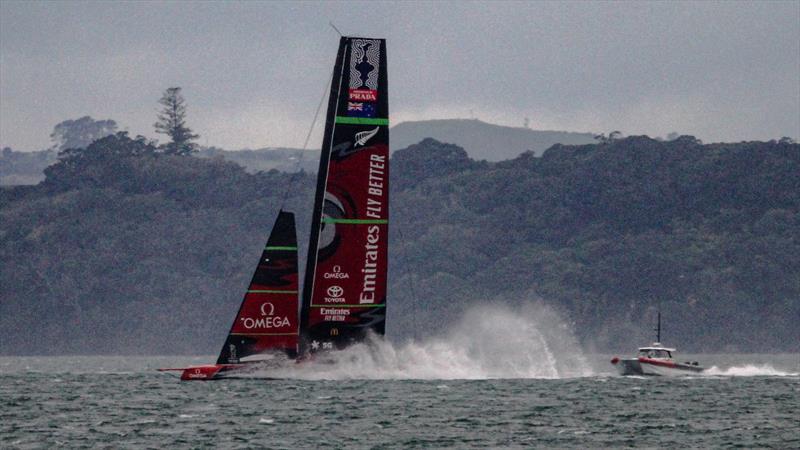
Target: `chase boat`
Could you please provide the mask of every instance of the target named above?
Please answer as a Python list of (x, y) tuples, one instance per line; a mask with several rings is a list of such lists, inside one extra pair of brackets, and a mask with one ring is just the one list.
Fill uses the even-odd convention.
[(682, 376), (696, 374), (706, 370), (695, 361), (691, 362), (679, 362), (674, 360), (673, 355), (677, 349), (665, 347), (660, 343), (660, 332), (661, 326), (660, 311), (658, 315), (657, 341), (650, 346), (639, 347), (637, 357), (622, 359), (618, 357), (611, 358), (611, 362), (619, 371), (622, 376)]

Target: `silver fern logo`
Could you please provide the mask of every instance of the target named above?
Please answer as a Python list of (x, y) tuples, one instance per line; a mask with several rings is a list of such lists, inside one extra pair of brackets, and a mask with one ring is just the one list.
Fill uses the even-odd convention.
[(376, 129), (365, 131), (359, 132), (355, 134), (355, 142), (354, 147), (362, 146), (366, 144), (369, 140), (377, 134), (379, 130), (379, 127), (374, 128)]

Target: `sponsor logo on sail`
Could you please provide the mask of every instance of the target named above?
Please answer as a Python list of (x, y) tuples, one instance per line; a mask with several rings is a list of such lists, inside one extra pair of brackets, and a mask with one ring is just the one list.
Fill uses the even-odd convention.
[(364, 87), (377, 91), (378, 87), (378, 83), (380, 56), (380, 40), (364, 39), (353, 39), (351, 45), (350, 73), (349, 88), (356, 89)]
[(324, 273), (324, 279), (349, 279), (350, 277), (347, 272), (342, 272), (341, 265), (334, 265), (331, 272)]
[(366, 214), (369, 218), (378, 219), (382, 218), (383, 204), (383, 197), (385, 185), (386, 168), (385, 155), (373, 154), (370, 157), (369, 175), (367, 179), (368, 184), (367, 189), (368, 195), (366, 207)]
[[(321, 346), (323, 350), (328, 350), (333, 349), (333, 343), (329, 341), (321, 342)], [(320, 342), (314, 339), (311, 343), (311, 349), (313, 350), (317, 350), (320, 348)]]
[(244, 317), (240, 319), (244, 328), (249, 330), (256, 329), (267, 329), (291, 326), (291, 323), (288, 316), (274, 316), (275, 308), (273, 304), (269, 302), (265, 302), (260, 305), (260, 313), (262, 317), (256, 318), (248, 317)]
[(366, 131), (359, 132), (355, 134), (355, 142), (354, 147), (364, 146), (367, 142), (379, 132), (379, 127), (375, 127), (375, 129)]
[(380, 234), (380, 227), (375, 224), (367, 228), (367, 242), (365, 246), (365, 259), (362, 270), (363, 276), (362, 290), (359, 296), (359, 304), (373, 304), (376, 300), (375, 296), (378, 281), (377, 276)]
[[(381, 227), (376, 224), (366, 227), (366, 242), (364, 248), (364, 261), (361, 271), (363, 275), (361, 290), (358, 296), (358, 304), (374, 304), (382, 300), (378, 296), (380, 291), (379, 287), (386, 281), (380, 279), (378, 271), (380, 252), (385, 251), (381, 242), (382, 238)], [(366, 206), (366, 216), (373, 219), (380, 219), (385, 217), (384, 206), (385, 180), (386, 175), (384, 155), (372, 154), (370, 158), (370, 164), (367, 190), (368, 194)]]
[(342, 296), (344, 291), (342, 287), (335, 285), (331, 285), (327, 290), (328, 295), (332, 297), (340, 297)]
[[(323, 317), (323, 321), (345, 321), (351, 312), (349, 308), (321, 308), (320, 313)], [(338, 333), (338, 329), (331, 329), (333, 330), (337, 330), (336, 333)]]
[(274, 313), (274, 306), (272, 303), (266, 302), (261, 304), (260, 311), (262, 316), (272, 316)]
[(378, 97), (378, 91), (371, 89), (354, 89), (350, 88), (349, 91), (349, 100), (359, 102), (376, 102)]
[(327, 295), (324, 300), (329, 303), (343, 303), (346, 301), (344, 297), (343, 299), (344, 294), (344, 290), (341, 286), (333, 285), (328, 287), (326, 291)]
[(288, 317), (273, 316), (253, 319), (249, 317), (241, 318), (242, 324), (246, 329), (264, 329), (285, 327), (292, 325)]

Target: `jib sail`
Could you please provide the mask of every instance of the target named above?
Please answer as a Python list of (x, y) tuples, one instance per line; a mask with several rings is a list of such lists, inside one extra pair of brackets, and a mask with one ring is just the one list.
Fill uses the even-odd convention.
[(389, 122), (385, 39), (343, 37), (340, 41), (330, 94), (313, 215), (301, 314), (303, 352), (341, 348), (363, 339), (368, 330), (383, 335), (385, 326), (388, 236)]
[(263, 354), (270, 352), (284, 352), (293, 358), (297, 354), (298, 336), (298, 274), (297, 243), (294, 214), (288, 212), (280, 211), (272, 230), (253, 277), (216, 364), (235, 364), (263, 360)]

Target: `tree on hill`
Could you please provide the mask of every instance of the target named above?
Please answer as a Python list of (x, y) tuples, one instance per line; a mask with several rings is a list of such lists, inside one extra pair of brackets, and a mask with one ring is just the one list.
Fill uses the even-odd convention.
[(172, 141), (162, 146), (163, 151), (167, 154), (184, 155), (188, 155), (196, 151), (197, 144), (191, 142), (197, 139), (199, 135), (193, 133), (191, 129), (186, 126), (186, 107), (185, 100), (182, 95), (180, 87), (171, 87), (166, 89), (162, 97), (158, 102), (164, 107), (158, 115), (158, 120), (154, 125), (157, 133), (168, 135)]
[(54, 129), (50, 136), (54, 143), (56, 150), (61, 151), (72, 148), (85, 148), (94, 141), (115, 133), (117, 129), (117, 125), (115, 121), (110, 119), (102, 120), (95, 120), (89, 116), (85, 116), (78, 119), (72, 120), (66, 120), (55, 125)]
[(50, 166), (45, 169), (46, 182), (51, 185), (70, 187), (85, 184), (107, 172), (113, 176), (120, 176), (118, 164), (124, 158), (154, 155), (157, 150), (153, 142), (142, 136), (130, 138), (127, 132), (119, 132), (94, 141), (85, 148), (69, 148), (59, 152), (57, 163)]
[(134, 138), (130, 138), (127, 132), (120, 132), (104, 137), (93, 142), (85, 148), (68, 148), (58, 153), (60, 162), (68, 164), (73, 164), (86, 161), (96, 161), (112, 157), (133, 157), (154, 154), (155, 150), (154, 144), (146, 138), (142, 136), (138, 136)]

